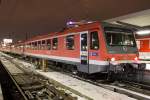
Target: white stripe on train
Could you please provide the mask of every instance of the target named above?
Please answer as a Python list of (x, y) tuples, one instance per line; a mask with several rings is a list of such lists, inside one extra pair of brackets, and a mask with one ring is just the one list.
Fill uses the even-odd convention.
[[(37, 54), (25, 53), (25, 55), (34, 56), (42, 58), (47, 58), (60, 60), (69, 61), (80, 63), (80, 59), (78, 58), (65, 57), (55, 56), (51, 56), (39, 54)], [(89, 60), (89, 64), (102, 65), (107, 65), (110, 63), (107, 61), (103, 61), (93, 60)]]
[[(42, 58), (46, 58), (59, 60), (70, 61), (80, 63), (80, 59), (78, 58), (65, 57), (55, 56), (51, 56), (39, 54), (25, 53), (25, 55), (33, 56)], [(100, 65), (109, 65), (109, 61), (103, 61), (93, 60), (89, 60), (89, 64)], [(110, 63), (115, 65), (119, 63), (139, 63), (137, 61), (131, 60), (122, 60), (118, 61), (110, 61)]]

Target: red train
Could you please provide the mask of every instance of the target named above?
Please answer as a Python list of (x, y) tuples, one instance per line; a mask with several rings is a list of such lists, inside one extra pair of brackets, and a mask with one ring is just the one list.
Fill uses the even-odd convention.
[(142, 60), (150, 60), (150, 36), (145, 36), (141, 37), (137, 37), (136, 42), (137, 40), (137, 45), (139, 49), (139, 58)]
[(60, 32), (50, 33), (47, 35), (42, 35), (34, 37), (29, 39), (24, 42), (11, 46), (10, 51), (11, 52), (33, 57), (47, 59), (51, 61), (61, 62), (62, 63), (74, 65), (73, 68), (80, 72), (89, 73), (89, 74), (96, 73), (118, 72), (127, 70), (132, 69), (139, 69), (146, 68), (140, 62), (138, 59), (139, 53), (138, 55), (138, 50), (136, 44), (135, 38), (132, 30), (123, 26), (111, 24), (103, 22), (93, 22), (87, 23), (89, 22), (85, 23), (80, 23), (72, 25), (69, 27)]

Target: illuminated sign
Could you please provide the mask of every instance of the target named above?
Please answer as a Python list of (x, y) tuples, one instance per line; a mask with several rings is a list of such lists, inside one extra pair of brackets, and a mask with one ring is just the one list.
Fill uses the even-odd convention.
[(12, 39), (3, 39), (3, 43), (6, 44), (12, 43)]

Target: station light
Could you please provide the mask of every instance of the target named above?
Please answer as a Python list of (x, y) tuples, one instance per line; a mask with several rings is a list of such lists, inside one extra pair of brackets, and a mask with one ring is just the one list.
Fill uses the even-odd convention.
[(135, 32), (139, 35), (143, 35), (150, 34), (150, 30), (142, 30)]
[(3, 39), (3, 43), (5, 44), (12, 43), (13, 40), (11, 39)]

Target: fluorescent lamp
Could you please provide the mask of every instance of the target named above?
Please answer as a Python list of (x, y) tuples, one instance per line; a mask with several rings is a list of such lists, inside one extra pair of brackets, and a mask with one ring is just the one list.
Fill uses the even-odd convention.
[(135, 32), (140, 35), (143, 35), (150, 34), (150, 30), (142, 30)]

